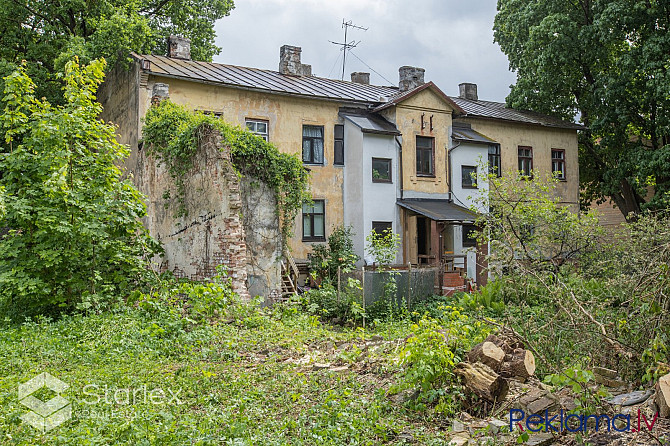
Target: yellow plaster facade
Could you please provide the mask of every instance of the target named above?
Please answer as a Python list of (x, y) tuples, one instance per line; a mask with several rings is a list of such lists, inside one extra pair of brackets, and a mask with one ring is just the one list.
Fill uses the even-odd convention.
[[(324, 165), (305, 164), (311, 171), (311, 182), (312, 198), (325, 200), (326, 238), (333, 229), (343, 223), (343, 166), (333, 165), (334, 153), (334, 125), (343, 123), (338, 115), (339, 109), (343, 104), (334, 101), (316, 100), (285, 95), (268, 94), (242, 89), (225, 87), (157, 76), (153, 76), (148, 80), (147, 87), (140, 90), (140, 118), (144, 116), (151, 105), (151, 92), (155, 82), (169, 84), (170, 101), (193, 109), (219, 114), (226, 122), (244, 127), (246, 118), (268, 121), (268, 140), (275, 145), (281, 152), (302, 155), (302, 125), (324, 126)], [(294, 238), (288, 242), (294, 257), (298, 260), (305, 260), (310, 252), (313, 242), (302, 242), (302, 218), (299, 214), (294, 226)]]
[(565, 150), (565, 180), (558, 183), (557, 188), (557, 193), (560, 197), (560, 202), (571, 206), (579, 204), (579, 182), (578, 143), (576, 131), (570, 129), (552, 128), (535, 125), (485, 119), (471, 117), (469, 118), (459, 118), (460, 121), (470, 123), (473, 129), (498, 142), (501, 147), (501, 168), (503, 175), (517, 174), (518, 170), (518, 146), (532, 146), (533, 160), (533, 169), (536, 175), (543, 177), (551, 176), (551, 149), (558, 149)]

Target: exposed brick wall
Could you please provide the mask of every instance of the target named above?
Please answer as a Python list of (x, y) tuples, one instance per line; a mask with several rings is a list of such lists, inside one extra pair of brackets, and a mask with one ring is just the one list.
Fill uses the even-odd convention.
[[(193, 158), (193, 166), (186, 176), (184, 203), (188, 213), (186, 217), (175, 217), (179, 208), (176, 189), (168, 172), (144, 151), (139, 154), (135, 182), (148, 197), (148, 215), (145, 222), (152, 235), (160, 240), (166, 250), (158, 269), (172, 271), (176, 276), (197, 280), (205, 280), (214, 276), (218, 265), (225, 265), (232, 280), (232, 289), (244, 298), (249, 298), (247, 269), (249, 264), (247, 241), (242, 215), (243, 203), (239, 178), (232, 165), (229, 148), (221, 145), (221, 136), (213, 129), (202, 129), (199, 148)], [(163, 195), (168, 190), (172, 198), (166, 200)]]

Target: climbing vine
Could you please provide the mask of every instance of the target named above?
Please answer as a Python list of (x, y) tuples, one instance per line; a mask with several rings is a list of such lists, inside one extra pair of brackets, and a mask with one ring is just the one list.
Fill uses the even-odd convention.
[(210, 128), (218, 130), (222, 137), (222, 145), (229, 146), (233, 166), (243, 176), (251, 177), (262, 181), (275, 191), (277, 202), (277, 213), (280, 219), (284, 244), (291, 237), (294, 219), (305, 201), (311, 199), (308, 192), (309, 182), (309, 175), (297, 155), (282, 153), (272, 144), (244, 129), (227, 123), (217, 117), (198, 112), (165, 100), (151, 108), (146, 115), (143, 132), (145, 145), (150, 153), (156, 156), (167, 168), (176, 185), (179, 205), (178, 217), (186, 214), (184, 199), (185, 193), (184, 179), (191, 167), (203, 129)]

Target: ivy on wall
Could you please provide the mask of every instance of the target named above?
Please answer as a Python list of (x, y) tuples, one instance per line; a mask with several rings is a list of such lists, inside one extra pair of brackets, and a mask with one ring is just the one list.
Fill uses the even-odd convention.
[(309, 187), (309, 175), (298, 155), (281, 153), (275, 146), (245, 129), (227, 123), (217, 117), (192, 110), (165, 100), (150, 109), (146, 115), (143, 132), (145, 147), (161, 162), (165, 164), (176, 185), (179, 205), (178, 217), (186, 215), (184, 178), (192, 167), (192, 160), (197, 150), (199, 141), (205, 129), (212, 128), (219, 131), (222, 137), (222, 145), (230, 148), (232, 163), (240, 175), (250, 177), (262, 181), (275, 191), (277, 202), (277, 213), (280, 219), (284, 244), (291, 237), (293, 222), (304, 202), (310, 200)]

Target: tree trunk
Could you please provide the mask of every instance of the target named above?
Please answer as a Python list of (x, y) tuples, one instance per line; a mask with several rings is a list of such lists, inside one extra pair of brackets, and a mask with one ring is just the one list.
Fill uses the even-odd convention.
[(454, 373), (462, 378), (463, 383), (466, 388), (481, 398), (491, 402), (502, 401), (508, 393), (508, 385), (506, 380), (495, 372), (489, 367), (481, 362), (477, 362), (473, 364), (461, 362), (455, 368)]
[(513, 377), (522, 381), (524, 381), (529, 377), (533, 375), (536, 369), (535, 360), (533, 353), (527, 350), (521, 349), (516, 349), (511, 355), (507, 355), (504, 362), (501, 367), (500, 374), (505, 377), (509, 378)]
[(481, 362), (487, 365), (494, 371), (498, 372), (505, 357), (505, 353), (502, 349), (492, 342), (486, 341), (476, 345), (472, 349), (467, 356), (467, 360), (472, 363)]
[(659, 381), (656, 386), (656, 403), (658, 407), (660, 416), (666, 418), (670, 418), (670, 374), (667, 374), (659, 379)]
[(627, 179), (621, 180), (620, 188), (620, 192), (612, 195), (612, 198), (619, 209), (628, 222), (636, 220), (641, 211), (640, 205), (642, 200), (635, 191)]

